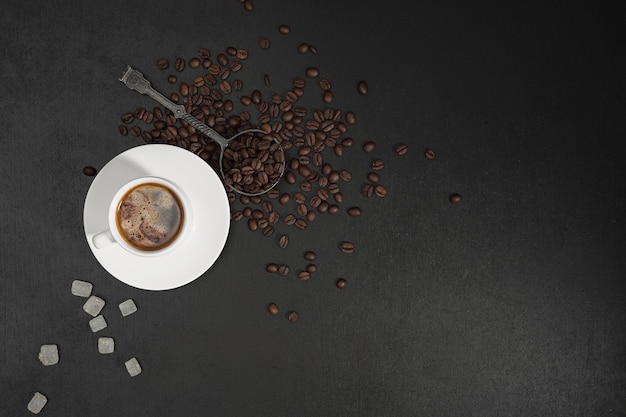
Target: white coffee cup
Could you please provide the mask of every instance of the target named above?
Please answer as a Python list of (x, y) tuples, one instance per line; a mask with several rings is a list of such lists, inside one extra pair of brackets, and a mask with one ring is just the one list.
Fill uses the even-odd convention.
[(110, 203), (108, 211), (108, 229), (101, 231), (92, 237), (93, 246), (98, 250), (103, 250), (112, 244), (116, 244), (133, 254), (140, 256), (160, 256), (173, 250), (185, 240), (191, 229), (192, 217), (191, 206), (188, 198), (182, 190), (175, 184), (162, 178), (150, 176), (135, 179), (124, 184), (115, 194)]

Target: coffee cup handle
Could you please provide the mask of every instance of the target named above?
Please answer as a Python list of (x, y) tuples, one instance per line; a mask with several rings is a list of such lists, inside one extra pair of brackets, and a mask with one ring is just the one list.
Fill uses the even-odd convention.
[(111, 229), (108, 229), (98, 233), (92, 237), (92, 242), (94, 246), (98, 249), (100, 249), (110, 244), (115, 242), (115, 240), (110, 230)]

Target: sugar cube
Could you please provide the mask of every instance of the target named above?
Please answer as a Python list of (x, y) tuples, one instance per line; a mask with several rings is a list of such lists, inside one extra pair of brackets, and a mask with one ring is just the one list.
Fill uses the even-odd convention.
[(119, 304), (119, 308), (121, 312), (121, 314), (125, 317), (137, 311), (137, 307), (133, 300), (129, 299)]
[(125, 364), (126, 368), (131, 377), (133, 377), (141, 373), (142, 371), (141, 367), (135, 357), (134, 357), (125, 362)]
[(99, 353), (104, 354), (109, 354), (114, 352), (114, 339), (109, 337), (100, 337), (98, 340), (98, 347)]
[(40, 351), (38, 357), (41, 362), (44, 366), (54, 365), (58, 363), (59, 361), (58, 346), (55, 344), (47, 344), (41, 346)]
[(88, 298), (91, 294), (93, 287), (91, 283), (85, 281), (79, 280), (73, 280), (71, 288), (71, 293), (76, 296)]
[(83, 310), (94, 317), (98, 315), (104, 306), (106, 302), (98, 296), (92, 295), (87, 300), (83, 306)]
[(27, 407), (30, 412), (35, 414), (39, 414), (40, 410), (41, 411), (48, 401), (46, 396), (38, 392), (35, 392)]
[(91, 329), (94, 333), (99, 331), (107, 327), (107, 324), (105, 319), (102, 315), (98, 315), (98, 316), (94, 318), (89, 321), (89, 325)]

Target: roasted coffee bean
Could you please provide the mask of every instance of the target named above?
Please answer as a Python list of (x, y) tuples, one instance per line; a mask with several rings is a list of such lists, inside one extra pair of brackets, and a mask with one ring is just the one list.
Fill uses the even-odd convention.
[(266, 87), (270, 87), (271, 85), (270, 79), (268, 74), (264, 74), (263, 80)]
[(349, 171), (345, 170), (341, 170), (340, 173), (340, 177), (344, 182), (348, 182), (351, 181), (352, 177), (352, 175)]
[(452, 204), (457, 204), (461, 202), (462, 198), (462, 196), (461, 195), (457, 193), (454, 193), (450, 195), (449, 200)]
[(374, 159), (371, 164), (371, 169), (376, 170), (382, 170), (384, 167), (384, 161), (381, 159)]
[(346, 288), (345, 287), (347, 283), (345, 279), (341, 278), (339, 278), (336, 282), (336, 287), (340, 289)]
[(287, 34), (290, 32), (290, 28), (288, 25), (284, 24), (282, 25), (280, 25), (278, 29), (280, 34), (286, 35)]
[(317, 55), (318, 51), (316, 47), (313, 45), (309, 45), (309, 50), (313, 55)]
[(366, 81), (362, 80), (358, 82), (357, 87), (359, 94), (363, 95), (367, 94), (368, 90), (368, 85)]
[(294, 225), (297, 219), (293, 214), (289, 214), (285, 217), (284, 222), (287, 225)]
[(319, 80), (319, 86), (322, 90), (327, 91), (331, 89), (331, 82), (326, 79), (323, 78)]
[(92, 176), (96, 175), (97, 171), (95, 167), (91, 166), (85, 166), (82, 171), (84, 175), (88, 176)]
[(209, 58), (211, 54), (209, 49), (205, 48), (200, 48), (198, 52), (198, 56), (203, 59), (207, 59)]
[(309, 50), (309, 44), (305, 43), (300, 43), (297, 49), (300, 54), (303, 54), (308, 52)]
[(278, 245), (279, 247), (283, 249), (287, 247), (289, 242), (289, 238), (288, 235), (284, 235), (284, 234), (279, 238)]
[(259, 40), (259, 46), (263, 49), (268, 49), (270, 46), (270, 42), (268, 38), (266, 37), (261, 37)]
[(269, 315), (270, 314), (275, 316), (276, 315), (279, 313), (279, 309), (277, 305), (274, 303), (270, 303), (267, 308), (268, 308)]
[(307, 224), (306, 220), (302, 219), (297, 219), (294, 224), (295, 227), (300, 230), (304, 230), (307, 228)]
[(354, 139), (350, 137), (349, 137), (342, 139), (341, 144), (342, 144), (344, 148), (348, 148), (354, 145)]
[(130, 128), (130, 131), (131, 135), (135, 137), (139, 137), (141, 134), (141, 130), (138, 126), (134, 126)]
[(254, 4), (253, 0), (245, 0), (243, 4), (244, 4), (244, 9), (247, 11), (252, 11), (254, 8)]
[(322, 99), (324, 103), (329, 104), (333, 101), (334, 96), (332, 92), (333, 91), (327, 90), (326, 92), (325, 90), (322, 96)]
[[(262, 232), (263, 236), (268, 237), (272, 235), (274, 231), (274, 228), (270, 225), (265, 225), (262, 230)], [(265, 218), (264, 220), (267, 222), (267, 221)]]
[(169, 66), (169, 60), (165, 58), (160, 58), (162, 59), (158, 59), (156, 63), (158, 69), (164, 70), (168, 68)]
[(314, 251), (306, 251), (303, 256), (304, 256), (304, 259), (308, 261), (313, 261), (316, 259), (317, 255)]
[(287, 318), (290, 322), (295, 322), (297, 321), (299, 317), (297, 312), (293, 311), (292, 311), (288, 313)]
[(284, 205), (288, 203), (291, 199), (291, 195), (288, 193), (284, 193), (280, 196), (279, 201), (280, 205)]
[(243, 60), (247, 59), (248, 55), (248, 54), (247, 50), (239, 48), (237, 50), (235, 55), (238, 59)]
[(370, 172), (367, 176), (368, 181), (369, 181), (373, 183), (378, 183), (380, 178), (378, 174), (374, 172)]
[(175, 59), (174, 67), (176, 71), (181, 72), (184, 70), (185, 66), (185, 60), (182, 58), (179, 57)]
[(399, 144), (395, 147), (395, 151), (397, 155), (402, 155), (406, 154), (408, 150), (408, 146), (406, 144), (402, 143), (400, 144)]
[(288, 265), (282, 264), (278, 267), (278, 274), (282, 276), (287, 276), (289, 273), (290, 269)]
[(133, 113), (131, 112), (124, 112), (121, 117), (121, 121), (126, 124), (132, 123), (134, 119), (135, 118)]
[(169, 75), (168, 78), (168, 82), (171, 84), (175, 84), (177, 81), (178, 80), (176, 75)]
[(431, 149), (427, 149), (424, 154), (427, 159), (431, 160), (435, 158), (435, 152)]
[(201, 64), (201, 62), (199, 58), (195, 57), (193, 58), (191, 58), (188, 63), (189, 67), (190, 68), (194, 69), (199, 67)]
[(387, 195), (387, 191), (385, 187), (381, 185), (376, 185), (374, 188), (374, 193), (379, 197), (384, 197)]
[(241, 211), (235, 211), (231, 213), (231, 219), (234, 221), (239, 221), (243, 219), (244, 217), (243, 212)]
[(319, 69), (315, 67), (308, 67), (305, 72), (306, 76), (310, 78), (314, 78), (318, 76), (319, 76)]
[(268, 218), (269, 222), (273, 224), (275, 224), (279, 221), (280, 217), (280, 215), (278, 212), (274, 211), (273, 211), (269, 213)]
[(370, 197), (372, 196), (374, 191), (374, 187), (370, 184), (364, 184), (361, 190), (361, 194), (366, 197)]
[(328, 208), (328, 213), (332, 215), (337, 214), (340, 210), (339, 206), (335, 204), (330, 204)]
[(276, 273), (278, 272), (279, 266), (275, 263), (270, 263), (266, 265), (266, 271), (270, 273)]
[(344, 199), (344, 197), (342, 193), (340, 192), (336, 192), (338, 193), (334, 193), (333, 196), (334, 200), (339, 204), (343, 203)]
[(303, 281), (307, 281), (309, 280), (311, 276), (310, 272), (306, 271), (300, 271), (298, 274), (298, 278)]
[(310, 223), (314, 221), (316, 217), (316, 215), (315, 211), (309, 210), (306, 216), (306, 221)]
[(298, 204), (297, 208), (297, 212), (299, 216), (305, 217), (308, 212), (308, 209), (306, 205), (304, 204)]
[(227, 54), (231, 56), (235, 56), (236, 54), (237, 48), (233, 47), (234, 46), (230, 46), (225, 49), (226, 54)]
[(354, 252), (354, 244), (350, 242), (342, 242), (340, 245), (340, 250), (344, 253), (345, 253), (349, 254)]
[(317, 206), (317, 211), (321, 214), (323, 214), (327, 212), (330, 205), (327, 201), (321, 201), (318, 207)]
[(369, 141), (365, 143), (362, 148), (364, 152), (368, 153), (372, 152), (375, 148), (376, 146), (375, 142)]
[(317, 266), (314, 264), (308, 264), (305, 270), (311, 274), (312, 274), (317, 271)]
[(128, 134), (128, 130), (127, 126), (123, 125), (119, 125), (118, 128), (119, 133), (124, 136), (126, 136)]
[(252, 232), (254, 232), (258, 230), (258, 224), (257, 220), (253, 218), (249, 218), (247, 223), (248, 229)]
[(354, 207), (350, 207), (347, 211), (349, 216), (353, 217), (357, 217), (361, 216), (362, 212), (361, 208), (356, 206)]

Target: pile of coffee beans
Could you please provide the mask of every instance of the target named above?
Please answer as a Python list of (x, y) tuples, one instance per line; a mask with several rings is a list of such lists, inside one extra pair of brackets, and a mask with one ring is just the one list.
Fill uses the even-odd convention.
[[(359, 206), (349, 205), (344, 209), (344, 189), (353, 179), (352, 173), (336, 164), (346, 153), (355, 148), (355, 141), (348, 131), (358, 120), (355, 112), (329, 106), (335, 100), (331, 83), (315, 65), (307, 66), (301, 74), (295, 74), (287, 90), (263, 95), (260, 89), (237, 76), (253, 53), (230, 45), (217, 53), (202, 46), (194, 57), (156, 58), (155, 63), (173, 89), (169, 97), (171, 101), (184, 105), (187, 112), (228, 139), (243, 129), (261, 129), (266, 134), (242, 135), (235, 146), (224, 153), (224, 182), (231, 205), (231, 217), (234, 222), (246, 221), (248, 231), (270, 238), (279, 227), (283, 230), (273, 239), (281, 250), (289, 245), (289, 230), (303, 231), (322, 216), (343, 213), (350, 217), (360, 217), (364, 211)], [(150, 110), (142, 107), (122, 113), (119, 134), (140, 138), (147, 143), (168, 144), (186, 149), (202, 158), (219, 173), (220, 146), (205, 136), (185, 120), (176, 119), (171, 111), (157, 106)], [(281, 262), (270, 262), (265, 265), (266, 272), (307, 281), (313, 278), (317, 269), (314, 251), (304, 251), (304, 257), (309, 263), (301, 269), (293, 269)], [(386, 161), (377, 157), (365, 161), (369, 172), (360, 193), (367, 197), (387, 197), (387, 188), (379, 181)], [(306, 107), (298, 102), (312, 87), (319, 96), (319, 108)], [(319, 50), (309, 43), (299, 42), (296, 53), (317, 55)], [(369, 92), (368, 82), (359, 79), (355, 84), (355, 94), (364, 95)], [(354, 253), (355, 245), (351, 242), (337, 242), (340, 253)], [(236, 193), (232, 188), (252, 194), (279, 179), (278, 183), (265, 194), (253, 195)], [(259, 54), (271, 48), (270, 36), (259, 37)], [(361, 148), (366, 155), (376, 151), (375, 141), (366, 141)], [(283, 24), (277, 27), (277, 36), (289, 36), (290, 26)], [(395, 153), (400, 156), (407, 154), (408, 146), (402, 143), (395, 146)], [(346, 278), (335, 278), (335, 288), (343, 289), (346, 285)], [(270, 74), (264, 74), (262, 82), (266, 88), (271, 86)], [(267, 310), (273, 315), (277, 314), (278, 306), (271, 302)], [(244, 0), (243, 5), (249, 12), (253, 9), (252, 0)], [(286, 316), (292, 321), (297, 320), (298, 314), (292, 311)]]

